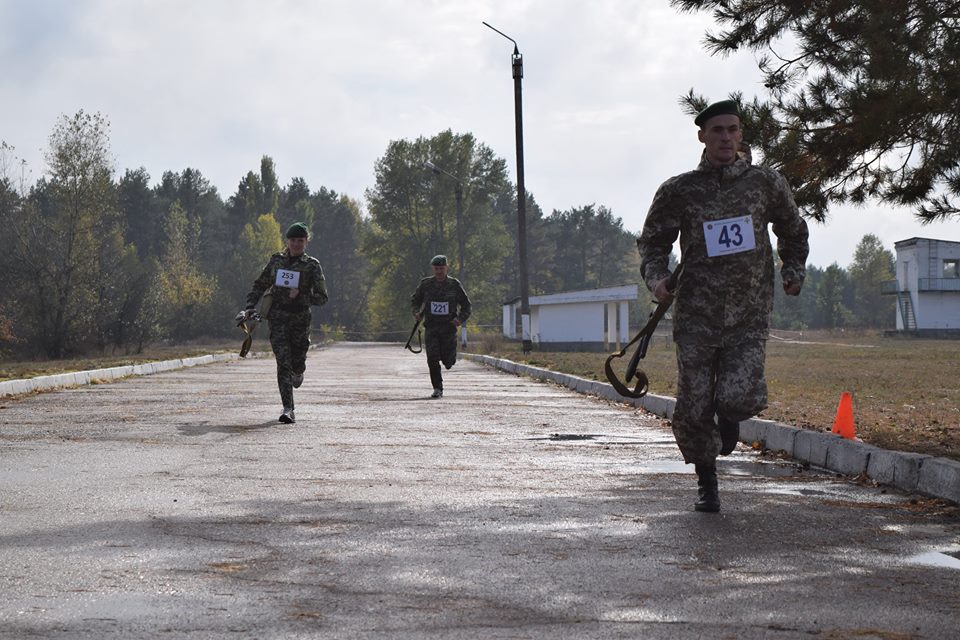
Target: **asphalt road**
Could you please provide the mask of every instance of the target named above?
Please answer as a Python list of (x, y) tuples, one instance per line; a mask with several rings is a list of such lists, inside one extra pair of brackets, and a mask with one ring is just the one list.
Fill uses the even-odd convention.
[(812, 471), (741, 448), (720, 464), (721, 514), (694, 513), (695, 475), (681, 461), (666, 425), (632, 409), (461, 361), (446, 377), (446, 396), (432, 401), (424, 356), (412, 356), (396, 345), (338, 345), (311, 353), (294, 425), (281, 425), (273, 362), (267, 358), (227, 363), (0, 401), (0, 638), (785, 638), (958, 638), (960, 630), (960, 519), (954, 507)]

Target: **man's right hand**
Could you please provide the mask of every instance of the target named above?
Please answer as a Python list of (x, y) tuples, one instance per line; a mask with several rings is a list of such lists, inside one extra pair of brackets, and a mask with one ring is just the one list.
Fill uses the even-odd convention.
[(422, 315), (418, 312), (417, 312), (413, 314), (416, 321), (418, 322), (422, 319)]
[(671, 302), (674, 298), (674, 294), (668, 290), (667, 285), (669, 277), (665, 277), (657, 282), (653, 292), (655, 297), (659, 303)]
[(252, 314), (252, 310), (244, 309), (239, 312), (235, 318), (235, 322), (239, 323), (244, 321)]

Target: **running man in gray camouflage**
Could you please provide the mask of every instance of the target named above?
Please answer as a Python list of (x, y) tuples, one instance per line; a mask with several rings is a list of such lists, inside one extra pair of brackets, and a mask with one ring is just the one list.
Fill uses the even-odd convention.
[(422, 320), (425, 328), (425, 343), (428, 367), (433, 388), (432, 398), (441, 398), (443, 394), (443, 382), (440, 363), (449, 369), (456, 363), (457, 347), (457, 329), (469, 318), (471, 311), (471, 303), (460, 282), (456, 279), (448, 276), (448, 265), (446, 255), (437, 255), (431, 261), (431, 267), (434, 275), (421, 280), (411, 299), (412, 313), (418, 321)]
[(697, 511), (715, 512), (720, 510), (715, 458), (731, 453), (739, 439), (739, 423), (767, 407), (767, 390), (764, 374), (765, 347), (774, 292), (774, 267), (768, 224), (778, 238), (781, 283), (787, 295), (799, 295), (805, 276), (805, 263), (808, 253), (808, 232), (785, 178), (772, 169), (752, 165), (748, 149), (741, 148), (742, 134), (737, 103), (729, 99), (706, 107), (695, 119), (704, 151), (698, 168), (665, 181), (657, 191), (637, 242), (644, 280), (659, 302), (673, 298), (666, 286), (671, 248), (679, 235), (683, 272), (675, 295), (674, 328), (678, 367), (677, 401), (671, 425), (685, 462), (694, 464), (698, 478)]
[(312, 316), (310, 305), (324, 305), (328, 299), (323, 271), (318, 260), (304, 253), (310, 236), (307, 226), (302, 223), (293, 223), (286, 232), (286, 249), (272, 255), (247, 296), (245, 309), (238, 314), (238, 318), (251, 315), (262, 296), (271, 300), (264, 314), (269, 324), (270, 343), (277, 362), (277, 378), (283, 409), (278, 421), (285, 423), (295, 423), (293, 390), (301, 385), (304, 376), (306, 355), (309, 348)]

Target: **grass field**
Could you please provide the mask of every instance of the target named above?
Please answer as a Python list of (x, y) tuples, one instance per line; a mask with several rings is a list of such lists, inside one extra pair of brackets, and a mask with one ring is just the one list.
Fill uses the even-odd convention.
[[(92, 355), (88, 357), (53, 360), (38, 359), (30, 360), (0, 360), (0, 382), (6, 380), (28, 378), (44, 375), (54, 375), (68, 372), (140, 364), (148, 362), (192, 357), (215, 353), (238, 352), (242, 339), (233, 340), (203, 341), (185, 344), (161, 344), (147, 346), (141, 354), (114, 354)], [(254, 350), (269, 349), (269, 344), (264, 337), (265, 333), (257, 336), (259, 340), (254, 342)]]
[[(887, 338), (875, 335), (790, 334), (789, 340), (771, 339), (768, 343), (766, 369), (770, 403), (760, 417), (810, 429), (828, 430), (832, 427), (841, 391), (853, 393), (856, 434), (866, 442), (889, 449), (943, 456), (960, 460), (960, 341)], [(0, 362), (0, 381), (73, 371), (123, 365), (238, 350), (240, 340), (177, 345), (152, 346), (137, 356), (122, 355), (51, 361)], [(472, 341), (470, 350), (596, 380), (606, 380), (602, 369), (607, 354), (585, 353), (534, 352), (525, 358), (518, 345), (495, 338)], [(674, 396), (676, 381), (675, 351), (669, 338), (664, 336), (655, 338), (639, 367), (649, 375), (651, 393)], [(264, 338), (255, 347), (268, 348)], [(618, 360), (623, 366), (627, 358)]]
[[(866, 442), (888, 449), (914, 452), (960, 459), (960, 340), (936, 340), (891, 338), (875, 335), (839, 335), (806, 334), (768, 340), (766, 373), (769, 391), (769, 406), (759, 417), (813, 430), (831, 430), (842, 391), (852, 392), (857, 435)], [(500, 344), (484, 350), (491, 355), (592, 379), (605, 380), (603, 369), (606, 354), (582, 353), (534, 352), (525, 358), (517, 344)], [(672, 342), (665, 336), (655, 339), (640, 367), (650, 378), (650, 393), (671, 396), (675, 395), (676, 375), (675, 351)], [(624, 366), (629, 356), (617, 360)]]

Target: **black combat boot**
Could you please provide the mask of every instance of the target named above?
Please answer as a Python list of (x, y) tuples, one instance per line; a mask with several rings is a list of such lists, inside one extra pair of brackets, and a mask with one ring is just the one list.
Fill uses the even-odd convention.
[(718, 492), (718, 483), (715, 464), (696, 464), (695, 468), (698, 478), (698, 499), (695, 503), (695, 510), (701, 512), (718, 512), (720, 509), (720, 502)]
[(720, 455), (729, 455), (736, 447), (739, 440), (739, 423), (722, 417), (718, 415), (717, 418), (719, 432), (721, 439), (721, 444)]

